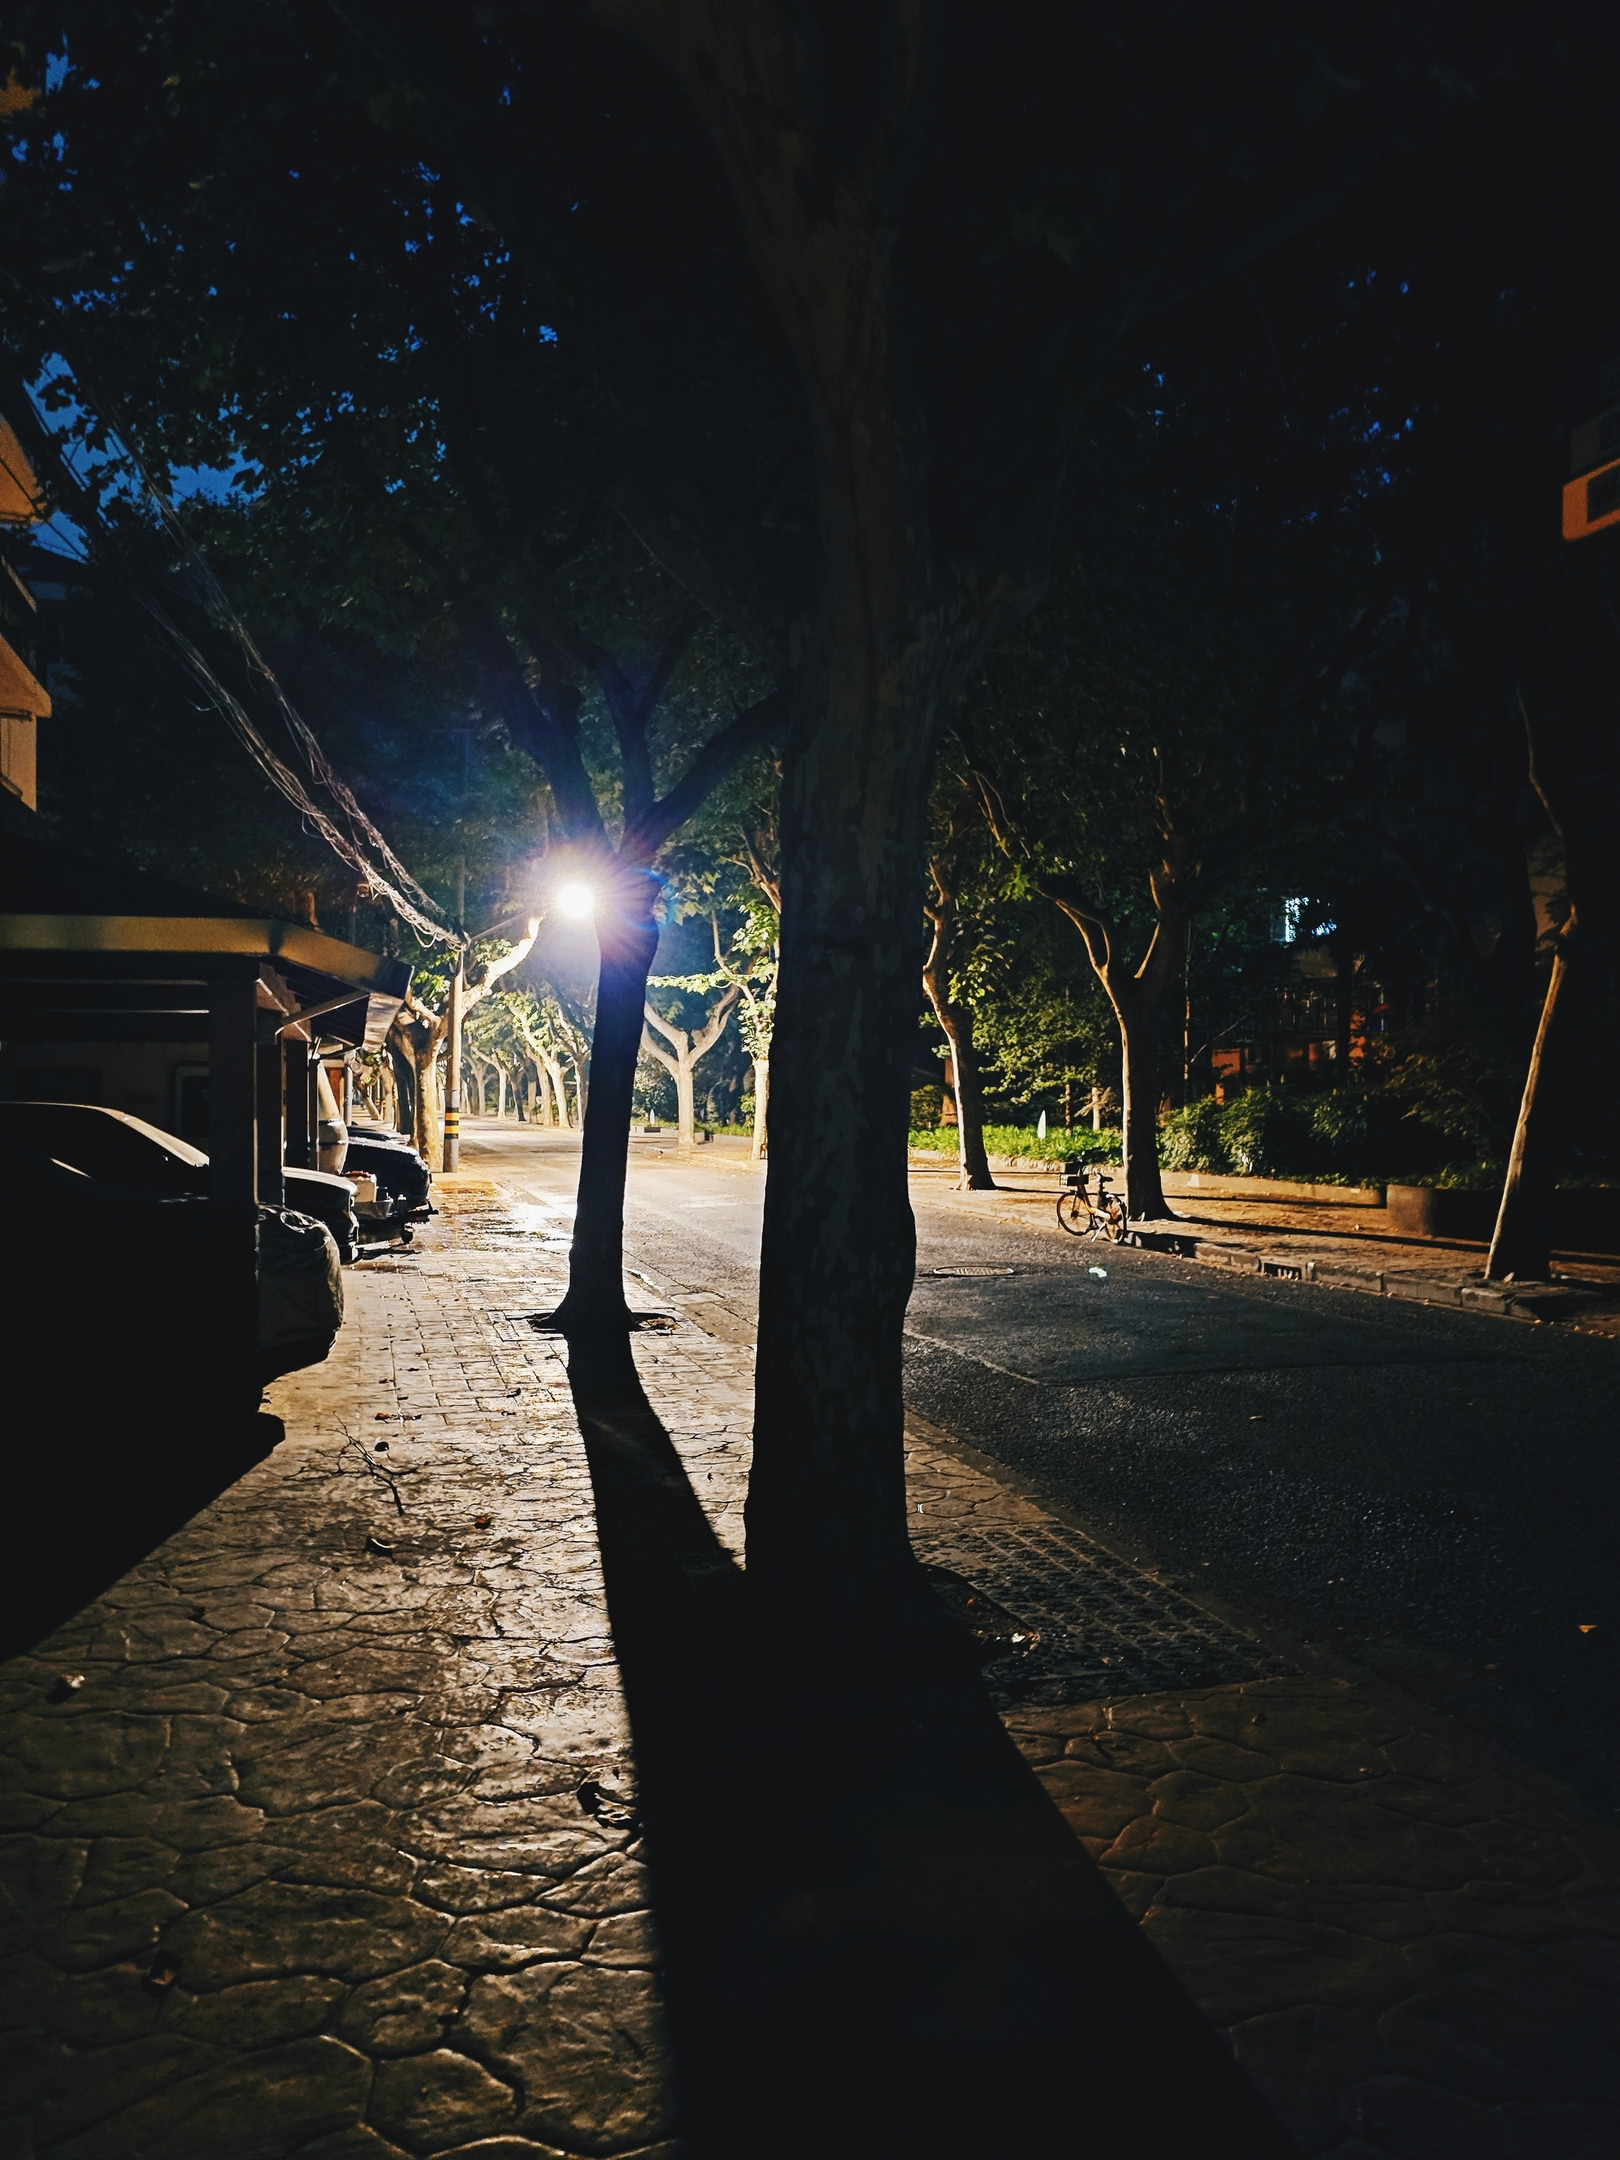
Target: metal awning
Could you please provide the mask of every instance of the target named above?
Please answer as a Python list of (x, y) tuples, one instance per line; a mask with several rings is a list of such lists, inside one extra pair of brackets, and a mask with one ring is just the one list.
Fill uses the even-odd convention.
[[(298, 1013), (319, 1006), (318, 1034), (351, 1047), (379, 1048), (409, 988), (409, 965), (373, 955), (318, 931), (265, 918), (33, 914), (0, 912), (0, 1040), (201, 1041), (207, 1039), (210, 981), (254, 977), (267, 993), (261, 1002), (296, 1022)], [(310, 1039), (300, 1022), (287, 1032)]]
[(0, 1040), (206, 1041), (211, 985), (253, 980), (260, 1006), (289, 1018), (318, 1005), (320, 1035), (351, 1046), (377, 1048), (409, 988), (409, 964), (377, 955), (307, 925), (286, 922), (163, 876), (72, 853), (20, 820), (0, 836)]

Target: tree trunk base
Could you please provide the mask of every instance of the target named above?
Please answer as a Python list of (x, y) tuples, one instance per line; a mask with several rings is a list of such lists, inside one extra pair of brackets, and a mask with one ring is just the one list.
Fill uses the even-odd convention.
[(971, 1171), (964, 1171), (959, 1175), (955, 1189), (961, 1191), (998, 1190), (996, 1182), (992, 1174), (987, 1170), (982, 1173)]
[(639, 1328), (645, 1316), (635, 1314), (622, 1299), (616, 1305), (610, 1301), (577, 1301), (571, 1291), (557, 1308), (533, 1322), (539, 1332), (556, 1333), (572, 1339), (602, 1340), (625, 1335)]

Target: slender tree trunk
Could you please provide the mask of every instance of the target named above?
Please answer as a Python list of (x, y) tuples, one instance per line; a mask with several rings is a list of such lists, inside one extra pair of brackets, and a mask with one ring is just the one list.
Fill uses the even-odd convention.
[(690, 1058), (681, 1058), (675, 1061), (673, 1074), (677, 1098), (677, 1136), (679, 1147), (689, 1149), (695, 1145), (695, 1073)]
[(571, 1108), (567, 1080), (561, 1060), (548, 1061), (548, 1071), (551, 1083), (556, 1114), (556, 1121), (560, 1129), (571, 1132), (577, 1129), (578, 1119)]
[(953, 1006), (957, 1032), (950, 1037), (959, 1131), (959, 1189), (972, 1190), (995, 1189), (985, 1149), (983, 1103), (971, 1008)]
[(653, 886), (644, 871), (620, 871), (602, 898), (597, 920), (600, 962), (568, 1290), (554, 1318), (567, 1333), (625, 1329), (630, 1319), (623, 1288), (623, 1215), (629, 1133), (636, 1066), (643, 1030), (647, 979), (659, 939), (651, 908)]
[(443, 1098), (438, 1058), (440, 1042), (436, 1037), (429, 1048), (414, 1045), (415, 1144), (432, 1170), (438, 1171), (443, 1169)]
[(507, 1111), (508, 1080), (504, 1066), (496, 1065), (497, 1083), (497, 1102), (496, 1117), (498, 1122), (505, 1119)]
[(935, 1002), (935, 1014), (947, 1037), (958, 1138), (959, 1190), (996, 1190), (987, 1159), (983, 1130), (983, 1113), (973, 1040), (973, 1022), (971, 1009), (941, 1000)]
[(1121, 1139), (1126, 1211), (1132, 1221), (1172, 1218), (1163, 1190), (1157, 1144), (1157, 1112), (1160, 1088), (1157, 1026), (1160, 1002), (1139, 981), (1131, 986), (1134, 994), (1116, 991), (1112, 995), (1122, 1046)]
[[(923, 986), (948, 1045), (948, 1074), (942, 1089), (941, 1126), (954, 1122), (958, 1132), (959, 1190), (995, 1190), (984, 1147), (982, 1105), (974, 1048), (972, 1011), (950, 996), (950, 960), (959, 918), (955, 881), (948, 863), (937, 856), (930, 868), (935, 900), (925, 910), (933, 930), (922, 972)], [(944, 1115), (947, 1098), (952, 1116)]]
[(1485, 1269), (1487, 1281), (1546, 1280), (1551, 1271), (1551, 1218), (1557, 1148), (1550, 1096), (1569, 1011), (1568, 983), (1576, 920), (1572, 912), (1559, 932), (1520, 1104), (1501, 1201)]
[(399, 1097), (395, 1069), (395, 1052), (390, 1048), (385, 1050), (377, 1068), (376, 1085), (377, 1102), (375, 1112), (378, 1122), (398, 1131), (405, 1129), (400, 1113)]
[(414, 1062), (402, 1048), (391, 1040), (388, 1045), (389, 1070), (393, 1086), (394, 1129), (411, 1136), (414, 1145), (416, 1129)]
[[(1174, 889), (1168, 865), (1152, 881), (1158, 920), (1140, 964), (1133, 970), (1119, 948), (1120, 933), (1089, 899), (1056, 892), (1051, 897), (1081, 932), (1091, 964), (1115, 1014), (1121, 1041), (1121, 1136), (1127, 1213), (1132, 1220), (1174, 1219), (1163, 1192), (1158, 1154), (1157, 1125), (1162, 1083), (1158, 1022), (1166, 994), (1184, 970), (1189, 913), (1185, 893), (1178, 893), (1175, 906), (1167, 905), (1167, 894)], [(1100, 1129), (1100, 1091), (1092, 1089), (1092, 1129)]]
[(751, 1160), (762, 1161), (768, 1157), (767, 1122), (770, 1085), (770, 1062), (768, 1057), (755, 1056), (752, 1061), (754, 1088), (754, 1115)]

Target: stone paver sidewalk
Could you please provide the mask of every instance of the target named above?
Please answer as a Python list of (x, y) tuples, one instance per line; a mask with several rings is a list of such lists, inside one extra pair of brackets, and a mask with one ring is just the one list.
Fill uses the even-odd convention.
[[(1268, 1674), (1259, 1644), (1251, 1677), (1223, 1687), (1164, 1688), (1151, 1668), (1128, 1693), (1069, 1696), (1038, 1678), (1020, 1702), (1016, 1667), (992, 1665), (1008, 1726), (1055, 1801), (1120, 1896), (1309, 2154), (1344, 2160), (1604, 2160), (1620, 2150), (1620, 1831), (1561, 1789), (1397, 1692), (1313, 1662), (1310, 1670)], [(1005, 1598), (1017, 1559), (986, 1563), (986, 1543), (1033, 1544), (1056, 1528), (1045, 1511), (961, 1447), (920, 1431), (912, 1441), (909, 1492), (935, 1528), (913, 1535), (925, 1559), (978, 1575), (993, 1595)], [(1068, 1562), (1066, 1609), (1085, 1626), (1098, 1601), (1088, 1574), (1104, 1575), (1110, 1601), (1135, 1576), (1141, 1641), (1184, 1601), (1097, 1547)], [(1184, 1632), (1182, 1654), (1195, 1674), (1208, 1651), (1195, 1630)]]
[(668, 2155), (671, 2107), (649, 1902), (633, 1820), (634, 1779), (603, 1600), (588, 1477), (556, 1348), (506, 1316), (532, 1307), (536, 1277), (527, 1256), (434, 1239), (439, 1248), (350, 1273), (350, 1321), (331, 1360), (271, 1391), (289, 1434), (272, 1456), (53, 1640), (4, 1670), (6, 2154), (66, 2160), (281, 2160), (386, 2160), (398, 2153)]
[[(419, 1252), (350, 1274), (350, 1320), (333, 1360), (273, 1391), (288, 1437), (268, 1460), (3, 1681), (6, 2154), (48, 2160), (445, 2154), (472, 2160), (674, 2154), (671, 2079), (625, 1717), (609, 1641), (588, 1477), (558, 1344), (527, 1325), (559, 1287), (562, 1255), (522, 1231), (496, 1189), (467, 1179)], [(1620, 2148), (1620, 1837), (1562, 1793), (1398, 1694), (1251, 1639), (1103, 1548), (948, 1437), (917, 1424), (909, 1437), (909, 1502), (919, 1555), (993, 1618), (987, 1673), (1008, 1725), (1076, 1834), (1309, 2152), (1345, 2160), (1599, 2160)], [(642, 1380), (723, 1543), (740, 1553), (752, 1387), (747, 1329), (726, 1304), (640, 1279), (636, 1295), (675, 1313), (670, 1328), (634, 1338)]]

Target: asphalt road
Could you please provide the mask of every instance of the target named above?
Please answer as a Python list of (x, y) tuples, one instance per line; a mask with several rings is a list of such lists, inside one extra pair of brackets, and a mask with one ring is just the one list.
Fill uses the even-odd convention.
[[(1152, 1254), (1070, 1242), (1038, 1216), (1015, 1224), (946, 1201), (936, 1173), (914, 1178), (919, 1274), (908, 1317), (907, 1395), (916, 1412), (1000, 1462), (1115, 1550), (1147, 1563), (1240, 1623), (1376, 1671), (1488, 1732), (1606, 1806), (1620, 1809), (1620, 1342), (1222, 1272)], [(716, 1292), (751, 1311), (763, 1179), (741, 1168), (685, 1163), (639, 1135), (632, 1149), (626, 1259), (673, 1289)], [(483, 1125), (468, 1134), (464, 1167), (490, 1169), (533, 1207), (536, 1232), (565, 1237), (576, 1155), (562, 1135)]]

